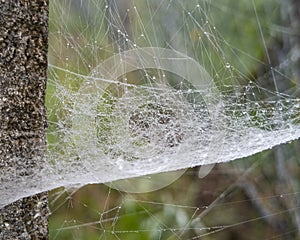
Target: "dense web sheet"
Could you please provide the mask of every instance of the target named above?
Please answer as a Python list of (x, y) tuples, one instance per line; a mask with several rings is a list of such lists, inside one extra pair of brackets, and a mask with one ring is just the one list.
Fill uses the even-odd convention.
[[(210, 165), (198, 173), (204, 177), (215, 163), (222, 163), (250, 156), (280, 144), (289, 142), (300, 137), (300, 116), (299, 84), (291, 75), (292, 57), (288, 56), (275, 66), (271, 62), (263, 63), (260, 54), (267, 54), (266, 43), (271, 35), (276, 33), (275, 28), (269, 29), (270, 21), (278, 21), (275, 13), (262, 23), (257, 9), (261, 9), (260, 3), (242, 1), (251, 11), (251, 17), (246, 27), (257, 29), (248, 41), (240, 44), (224, 35), (226, 31), (233, 31), (218, 16), (222, 13), (225, 18), (233, 14), (230, 3), (209, 1), (114, 1), (57, 1), (51, 0), (49, 50), (48, 111), (48, 143), (47, 160), (43, 170), (33, 176), (14, 176), (13, 170), (1, 173), (0, 195), (2, 207), (22, 197), (63, 186), (84, 185), (91, 183), (109, 183), (116, 180), (141, 177), (133, 181), (112, 183), (112, 187), (131, 192), (146, 192), (161, 188), (171, 183), (184, 173), (184, 169), (197, 166)], [(267, 70), (258, 77), (252, 72), (260, 67)], [(200, 208), (188, 207), (196, 217)], [(107, 210), (117, 212), (112, 221), (117, 220), (119, 216), (117, 208)], [(244, 39), (242, 35), (237, 33), (237, 38)]]

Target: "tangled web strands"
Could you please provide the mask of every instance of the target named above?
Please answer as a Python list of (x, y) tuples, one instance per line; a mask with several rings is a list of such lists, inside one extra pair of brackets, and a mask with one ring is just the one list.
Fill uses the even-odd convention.
[[(153, 1), (153, 12), (148, 5), (148, 11), (141, 16), (143, 4), (137, 2), (128, 6), (128, 10), (116, 12), (113, 6), (92, 2), (80, 6), (79, 1), (52, 1), (50, 21), (51, 30), (50, 34), (48, 96), (48, 117), (49, 121), (47, 161), (42, 169), (29, 176), (14, 176), (14, 168), (1, 172), (0, 192), (1, 196), (0, 208), (19, 198), (62, 186), (93, 183), (105, 183), (117, 180), (167, 172), (197, 166), (226, 162), (252, 155), (280, 144), (291, 141), (300, 137), (300, 99), (284, 89), (278, 90), (276, 76), (271, 77), (272, 86), (268, 88), (246, 78), (247, 71), (239, 69), (239, 63), (227, 61), (226, 43), (209, 17), (206, 3), (202, 6), (196, 1), (189, 1), (185, 4), (180, 1)], [(165, 179), (163, 174), (158, 176), (159, 188), (166, 185), (179, 176), (183, 172), (176, 172)], [(275, 71), (284, 74), (284, 64)], [(171, 23), (168, 19), (170, 15), (178, 17)]]

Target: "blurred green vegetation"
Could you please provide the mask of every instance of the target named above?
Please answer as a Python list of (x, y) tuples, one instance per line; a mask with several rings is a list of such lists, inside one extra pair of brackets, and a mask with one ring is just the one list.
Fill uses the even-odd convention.
[[(188, 170), (181, 179), (166, 188), (151, 193), (137, 194), (123, 193), (103, 185), (89, 185), (75, 191), (60, 189), (54, 190), (50, 197), (50, 206), (52, 213), (50, 220), (50, 239), (180, 239), (215, 239), (297, 239), (296, 218), (294, 213), (299, 187), (299, 144), (295, 142), (270, 151), (266, 151), (249, 158), (218, 165), (204, 180), (197, 177), (197, 168)], [(129, 47), (142, 47), (155, 46), (175, 48), (184, 51), (202, 64), (214, 79), (217, 86), (222, 90), (228, 85), (245, 84), (256, 77), (256, 69), (266, 65), (264, 40), (267, 45), (278, 35), (272, 26), (281, 23), (279, 1), (270, 0), (241, 1), (229, 0), (207, 1), (154, 1), (132, 1), (129, 12), (130, 24), (122, 27), (130, 28), (130, 35), (123, 37), (120, 32), (119, 37), (129, 42)], [(49, 122), (48, 137), (49, 147), (58, 143), (61, 133), (58, 125), (63, 122), (72, 104), (72, 96), (64, 95), (64, 88), (75, 95), (85, 78), (75, 74), (90, 75), (92, 70), (105, 59), (120, 50), (111, 36), (110, 19), (107, 12), (110, 5), (109, 1), (50, 1), (49, 76), (46, 101)], [(285, 169), (292, 179), (285, 179), (280, 174), (278, 154), (283, 152), (285, 157)], [(99, 105), (99, 111), (104, 108)]]

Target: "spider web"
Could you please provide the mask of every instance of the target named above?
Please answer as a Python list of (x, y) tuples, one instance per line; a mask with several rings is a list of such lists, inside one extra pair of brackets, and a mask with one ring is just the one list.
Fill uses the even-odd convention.
[[(293, 65), (298, 58), (289, 51), (280, 59), (272, 60), (272, 50), (267, 48), (283, 31), (280, 27), (280, 5), (271, 1), (168, 1), (105, 1), (53, 0), (50, 8), (49, 65), (47, 97), (48, 113), (48, 140), (47, 163), (36, 177), (11, 178), (10, 173), (3, 173), (4, 182), (0, 188), (3, 199), (0, 207), (22, 197), (63, 186), (72, 190), (66, 191), (60, 188), (54, 191), (50, 205), (53, 212), (51, 227), (51, 238), (57, 239), (197, 239), (225, 234), (228, 239), (238, 233), (231, 229), (255, 228), (259, 222), (265, 229), (256, 229), (253, 235), (267, 238), (293, 236), (299, 231), (299, 197), (296, 165), (297, 151), (297, 142), (290, 142), (300, 137), (299, 116), (300, 109), (299, 80), (294, 74)], [(92, 183), (105, 183), (109, 186), (90, 185), (77, 192), (78, 187)], [(289, 144), (277, 147), (274, 151), (253, 155), (285, 143)], [(210, 173), (215, 163), (220, 164)], [(276, 178), (275, 183), (269, 183), (271, 178)], [(243, 216), (238, 213), (247, 208)], [(95, 196), (94, 202), (88, 196)]]
[[(248, 156), (299, 137), (299, 99), (286, 93), (285, 89), (278, 90), (276, 74), (280, 69), (270, 68), (269, 84), (268, 88), (262, 87), (247, 77), (249, 69), (239, 69), (242, 59), (235, 63), (229, 59), (228, 54), (239, 54), (221, 36), (214, 24), (209, 8), (218, 8), (212, 4), (168, 2), (125, 3), (109, 2), (105, 4), (92, 1), (88, 3), (65, 1), (59, 4), (53, 3), (53, 12), (57, 13), (53, 22), (53, 30), (50, 35), (50, 48), (49, 83), (55, 94), (48, 95), (57, 107), (49, 110), (49, 120), (55, 118), (54, 124), (49, 126), (49, 160), (54, 163), (50, 167), (54, 177), (63, 175), (63, 185), (108, 182), (116, 180), (228, 161)], [(247, 56), (250, 65), (256, 66), (258, 59)], [(144, 12), (140, 9), (145, 6), (149, 9)], [(55, 178), (54, 183), (61, 182)]]

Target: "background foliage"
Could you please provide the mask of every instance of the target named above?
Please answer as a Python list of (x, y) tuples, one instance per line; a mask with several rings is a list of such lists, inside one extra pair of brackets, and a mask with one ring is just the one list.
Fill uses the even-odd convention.
[[(180, 179), (164, 189), (150, 193), (133, 194), (116, 191), (103, 184), (86, 186), (79, 189), (58, 189), (51, 192), (50, 203), (51, 213), (50, 224), (50, 239), (57, 239), (263, 239), (296, 239), (300, 236), (299, 189), (299, 142), (295, 141), (247, 158), (224, 164), (217, 165), (205, 179), (198, 179), (198, 168), (188, 169)], [(227, 83), (238, 82), (243, 84), (252, 80), (268, 89), (273, 89), (273, 83), (266, 75), (270, 74), (268, 58), (277, 64), (281, 62), (279, 55), (286, 61), (292, 53), (292, 46), (282, 44), (290, 37), (282, 28), (289, 28), (291, 23), (284, 18), (285, 7), (280, 1), (266, 0), (247, 1), (223, 0), (221, 1), (208, 1), (202, 6), (211, 21), (207, 28), (213, 32), (212, 38), (222, 38), (222, 41), (216, 41), (222, 51), (222, 55), (208, 43), (203, 42), (204, 50), (211, 52), (210, 58), (203, 58), (200, 52), (194, 52), (195, 58), (200, 59), (213, 76), (221, 90)], [(109, 3), (104, 1), (90, 1), (91, 5), (84, 1), (78, 6), (79, 0), (70, 5), (66, 5), (66, 12), (58, 13), (52, 3), (50, 14), (50, 37), (49, 62), (83, 74), (89, 74), (93, 66), (86, 66), (85, 61), (97, 64), (100, 59), (104, 59), (114, 52), (114, 48), (104, 26), (96, 32), (92, 29), (100, 24), (94, 14), (104, 14), (105, 7)], [(88, 38), (92, 43), (99, 36), (104, 36), (100, 43), (101, 47), (96, 49), (93, 56), (83, 54), (79, 59), (72, 55), (72, 51), (68, 52), (68, 47), (62, 47), (65, 39), (54, 38), (56, 31), (66, 30), (65, 37), (72, 40), (75, 47), (81, 48), (81, 38)], [(297, 95), (296, 89), (300, 82), (292, 68), (278, 69), (284, 73), (288, 80), (280, 82), (279, 86), (283, 89), (291, 89)], [(90, 21), (90, 28), (81, 27), (81, 22), (72, 21), (63, 23), (57, 22), (58, 14), (74, 15), (74, 20), (81, 10)], [(47, 109), (59, 108), (61, 104), (69, 104), (67, 98), (65, 103), (55, 97), (56, 85), (49, 81), (47, 93)], [(186, 36), (195, 45), (205, 33), (192, 24)], [(76, 91), (81, 84), (80, 80), (73, 79), (72, 82), (64, 81), (59, 83)], [(159, 35), (154, 35), (150, 28), (146, 30), (151, 40), (163, 43)], [(55, 123), (58, 117), (63, 117), (65, 113), (61, 112), (61, 116), (53, 115), (49, 110), (48, 120)], [(140, 14), (145, 15), (149, 14), (150, 5), (146, 5)], [(225, 61), (230, 64), (231, 72), (223, 71)], [(138, 46), (145, 46), (150, 43), (138, 38)], [(55, 143), (56, 137), (49, 134), (48, 143)], [(151, 19), (158, 29), (161, 19)], [(55, 72), (61, 80), (67, 72)], [(205, 25), (205, 21), (199, 16), (198, 22)], [(84, 47), (93, 48), (95, 43)], [(161, 16), (166, 25), (170, 23)], [(158, 1), (152, 1), (154, 8)], [(136, 1), (137, 5), (146, 3)], [(97, 6), (96, 9), (89, 6)], [(188, 2), (186, 8), (190, 7)], [(135, 22), (130, 23), (135, 26)]]

